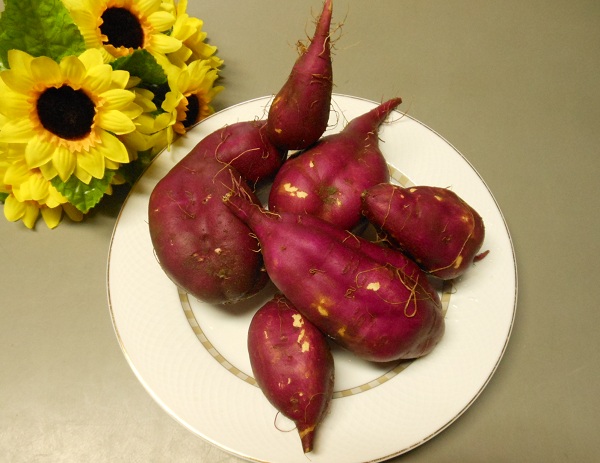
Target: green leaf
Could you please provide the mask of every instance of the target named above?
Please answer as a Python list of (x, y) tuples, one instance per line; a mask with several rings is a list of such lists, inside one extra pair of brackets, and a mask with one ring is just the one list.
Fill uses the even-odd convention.
[(59, 177), (55, 177), (51, 182), (54, 187), (64, 196), (67, 198), (70, 203), (83, 213), (86, 213), (99, 202), (109, 189), (111, 181), (116, 171), (106, 170), (104, 178), (100, 179), (93, 178), (88, 185), (73, 176), (72, 176), (64, 183)]
[(7, 55), (9, 50), (16, 49), (26, 52), (33, 56), (46, 56), (58, 61), (67, 55), (78, 55), (86, 49), (84, 39), (61, 0), (4, 0), (5, 10), (0, 17), (0, 65), (8, 69)]
[(167, 77), (163, 69), (152, 55), (146, 49), (139, 49), (128, 55), (117, 59), (111, 63), (114, 70), (126, 70), (132, 75), (140, 78), (145, 84), (154, 85), (160, 85), (167, 82)]
[(4, 203), (9, 195), (9, 193), (4, 192), (0, 192), (0, 202), (3, 203)]

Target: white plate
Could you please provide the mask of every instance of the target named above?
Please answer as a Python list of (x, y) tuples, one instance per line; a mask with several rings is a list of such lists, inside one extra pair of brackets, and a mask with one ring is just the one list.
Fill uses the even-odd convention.
[[(513, 248), (507, 226), (493, 196), (479, 175), (462, 155), (438, 134), (412, 118), (396, 111), (380, 130), (381, 147), (398, 183), (449, 187), (481, 213), (487, 229), (484, 247), (491, 253), (443, 293), (447, 327), (443, 340), (431, 354), (414, 362), (375, 366), (335, 348), (336, 392), (330, 411), (318, 430), (314, 451), (307, 456), (311, 462), (344, 463), (383, 461), (419, 446), (452, 424), (477, 398), (491, 378), (505, 350), (512, 328), (516, 308), (517, 278)], [(228, 123), (265, 117), (271, 97), (264, 97), (230, 107), (203, 121), (156, 158), (128, 196), (117, 221), (110, 247), (107, 276), (109, 306), (116, 335), (129, 364), (150, 395), (173, 417), (192, 432), (232, 454), (251, 461), (307, 463), (293, 425), (274, 410), (253, 382), (246, 346), (247, 327), (254, 311), (271, 296), (271, 286), (236, 310), (202, 303), (178, 291), (156, 262), (148, 231), (147, 210), (149, 196), (155, 184), (206, 135)], [(329, 132), (339, 131), (345, 122), (375, 107), (376, 102), (335, 94)]]

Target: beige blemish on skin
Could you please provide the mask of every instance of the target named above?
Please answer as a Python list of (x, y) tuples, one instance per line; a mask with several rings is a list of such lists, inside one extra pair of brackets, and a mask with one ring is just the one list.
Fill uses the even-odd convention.
[(454, 264), (454, 268), (457, 269), (459, 268), (463, 260), (463, 256), (461, 255), (459, 255), (456, 259)]
[(308, 193), (301, 191), (296, 187), (294, 187), (291, 183), (287, 183), (283, 185), (284, 190), (292, 196), (294, 196), (303, 199), (307, 197)]
[(221, 248), (217, 248), (213, 251), (218, 255), (220, 255), (222, 253), (222, 249)]
[(269, 336), (267, 331), (265, 331), (267, 330), (263, 331), (265, 339), (269, 339)]
[(311, 160), (309, 163), (309, 167), (312, 168), (314, 168), (315, 165), (313, 161)]
[(417, 192), (416, 188), (411, 188), (409, 191), (409, 192), (414, 193), (416, 190)]
[(323, 297), (320, 297), (318, 301), (312, 304), (311, 303), (311, 307), (315, 308), (321, 316), (326, 317), (330, 316), (329, 315), (327, 308), (328, 303), (330, 303), (326, 297), (322, 296)]
[(340, 337), (344, 337), (345, 336), (346, 328), (347, 327), (343, 326), (337, 331)]
[(380, 288), (380, 283), (378, 282), (370, 282), (366, 287), (367, 290), (376, 291), (378, 291)]
[(304, 322), (303, 318), (302, 317), (300, 314), (293, 314), (292, 316), (294, 320), (293, 325), (294, 327), (298, 328), (303, 326)]
[(443, 198), (442, 197), (438, 195), (434, 195), (434, 198), (439, 201), (441, 201), (439, 202), (443, 201)]
[(303, 340), (305, 336), (305, 331), (306, 330), (302, 329), (299, 335), (297, 340), (298, 344), (300, 344), (302, 353), (307, 352), (310, 350), (310, 344), (307, 340)]
[(319, 304), (317, 307), (318, 312), (324, 317), (327, 317), (329, 314), (326, 308)]

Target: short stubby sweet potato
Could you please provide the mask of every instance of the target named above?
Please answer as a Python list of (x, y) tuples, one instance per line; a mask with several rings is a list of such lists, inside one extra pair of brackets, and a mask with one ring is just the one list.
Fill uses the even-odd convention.
[(432, 351), (443, 336), (445, 324), (439, 297), (424, 287), (425, 275), (406, 274), (402, 269), (378, 261), (352, 246), (345, 244), (319, 227), (302, 223), (302, 217), (292, 213), (274, 213), (266, 210), (237, 194), (228, 194), (223, 200), (254, 232), (259, 240), (267, 272), (275, 285), (305, 317), (336, 342), (358, 356), (368, 360), (382, 362), (421, 357)]
[(389, 181), (389, 170), (385, 159), (379, 147), (378, 128), (392, 111), (401, 103), (401, 98), (394, 98), (351, 120), (341, 132), (322, 137), (317, 144), (289, 158), (276, 174), (268, 199), (269, 209), (276, 212), (308, 213), (328, 221), (343, 229), (353, 229), (358, 226), (363, 218), (361, 214), (361, 194), (367, 188), (379, 183)]
[(148, 222), (150, 235), (156, 256), (163, 270), (175, 284), (198, 299), (211, 303), (233, 303), (252, 296), (265, 286), (268, 281), (256, 238), (251, 235), (251, 230), (223, 204), (222, 197), (234, 187), (245, 191), (248, 198), (258, 202), (254, 194), (235, 170), (209, 158), (196, 158), (193, 163), (187, 160), (185, 165), (178, 163), (157, 183), (150, 196), (148, 210)]
[(312, 451), (317, 428), (325, 416), (333, 395), (334, 379), (334, 360), (325, 336), (309, 321), (282, 295), (277, 294), (254, 314), (248, 330), (248, 350), (254, 378), (268, 400), (276, 409), (295, 423), (301, 439), (302, 447), (305, 453)]
[(211, 133), (202, 139), (181, 162), (184, 165), (193, 163), (196, 157), (213, 158), (224, 164), (230, 165), (243, 177), (250, 187), (256, 187), (272, 179), (283, 163), (287, 156), (287, 151), (275, 147), (267, 136), (266, 131), (266, 120), (248, 120), (227, 125)]
[(440, 279), (447, 280), (457, 278), (467, 270), (473, 262), (482, 258), (486, 253), (478, 254), (483, 244), (485, 233), (484, 223), (480, 215), (468, 204), (455, 193), (447, 188), (428, 186), (418, 186), (405, 188), (394, 184), (383, 183), (365, 190), (362, 199), (362, 212), (369, 221), (389, 235), (394, 243), (416, 261), (426, 272)]

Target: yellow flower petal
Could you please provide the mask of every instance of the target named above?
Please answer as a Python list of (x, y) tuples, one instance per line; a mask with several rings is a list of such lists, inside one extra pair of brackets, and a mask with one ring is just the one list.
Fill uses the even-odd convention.
[(58, 146), (55, 150), (52, 157), (52, 163), (56, 170), (58, 175), (62, 181), (67, 181), (68, 179), (74, 171), (77, 164), (77, 156), (73, 153), (66, 147)]
[(31, 104), (28, 102), (27, 97), (22, 94), (15, 92), (9, 90), (6, 85), (0, 91), (2, 96), (0, 99), (0, 113), (5, 114), (9, 114), (11, 119), (27, 117), (31, 109)]
[(43, 140), (39, 137), (33, 137), (26, 146), (25, 153), (25, 157), (27, 164), (30, 168), (37, 168), (51, 161), (55, 150), (55, 146)]
[(91, 149), (91, 150), (82, 152), (78, 154), (77, 159), (77, 166), (87, 172), (93, 177), (101, 179), (104, 175), (105, 167), (104, 157), (101, 152), (97, 149)]
[(151, 36), (151, 45), (153, 49), (157, 52), (165, 54), (172, 53), (178, 50), (182, 46), (182, 42), (175, 38), (162, 34), (155, 34)]
[(111, 88), (111, 78), (112, 68), (108, 65), (102, 65), (100, 66), (96, 66), (89, 69), (83, 83), (83, 87), (95, 94), (103, 93)]
[(39, 169), (45, 179), (50, 180), (57, 176), (58, 174), (57, 170), (56, 169), (52, 164), (53, 163), (48, 163), (41, 166), (40, 165)]
[(60, 68), (58, 63), (49, 57), (43, 56), (34, 59), (31, 63), (31, 69), (33, 77), (35, 81), (42, 84), (47, 87), (51, 87), (60, 85), (64, 82)]
[(80, 88), (85, 76), (86, 71), (85, 67), (81, 61), (76, 57), (72, 56), (68, 56), (61, 60), (60, 67), (64, 79), (76, 90)]
[(129, 103), (133, 102), (136, 96), (133, 92), (127, 90), (117, 89), (112, 89), (107, 91), (100, 94), (100, 96), (104, 101), (104, 108), (108, 110), (117, 110), (125, 108)]
[(78, 56), (79, 60), (83, 63), (87, 70), (89, 70), (95, 67), (101, 67), (105, 64), (101, 52), (97, 49), (93, 48), (85, 51)]
[(48, 228), (53, 229), (59, 224), (62, 217), (62, 206), (54, 207), (53, 208), (45, 207), (41, 208), (41, 214), (44, 221)]
[(137, 0), (135, 3), (138, 8), (142, 12), (147, 15), (151, 14), (160, 8), (162, 0)]
[(7, 185), (18, 186), (27, 181), (30, 175), (30, 170), (25, 162), (17, 161), (8, 166), (4, 174), (3, 182)]
[(35, 134), (30, 120), (26, 118), (19, 118), (21, 119), (7, 120), (0, 132), (0, 142), (11, 143), (27, 143)]
[(48, 194), (48, 190), (49, 186), (48, 181), (43, 178), (38, 172), (34, 175), (30, 176), (29, 183), (29, 189), (30, 199), (37, 201), (44, 204)]
[(156, 11), (150, 15), (147, 19), (148, 21), (156, 31), (163, 32), (169, 29), (174, 25), (175, 21), (175, 17), (171, 14), (167, 12), (161, 11)]
[(32, 230), (38, 218), (39, 214), (40, 206), (36, 203), (32, 201), (28, 201), (25, 205), (25, 213), (21, 219), (26, 227)]
[(97, 144), (97, 149), (102, 153), (104, 157), (118, 163), (127, 163), (130, 161), (128, 152), (125, 146), (118, 138), (111, 134), (106, 132), (101, 133), (101, 143)]
[(114, 70), (112, 73), (112, 84), (116, 87), (121, 89), (125, 89), (129, 85), (131, 77), (128, 71), (122, 70)]
[(76, 166), (75, 170), (73, 174), (78, 179), (82, 182), (86, 184), (89, 184), (92, 179), (92, 176), (86, 171), (79, 166)]
[(131, 132), (135, 130), (135, 125), (132, 120), (120, 111), (114, 110), (110, 110), (106, 111), (103, 111), (97, 114), (96, 119), (96, 124), (103, 129), (118, 134), (123, 134)]
[(5, 218), (11, 222), (18, 221), (25, 213), (25, 204), (17, 200), (13, 195), (9, 195), (6, 199), (3, 207), (4, 211)]

